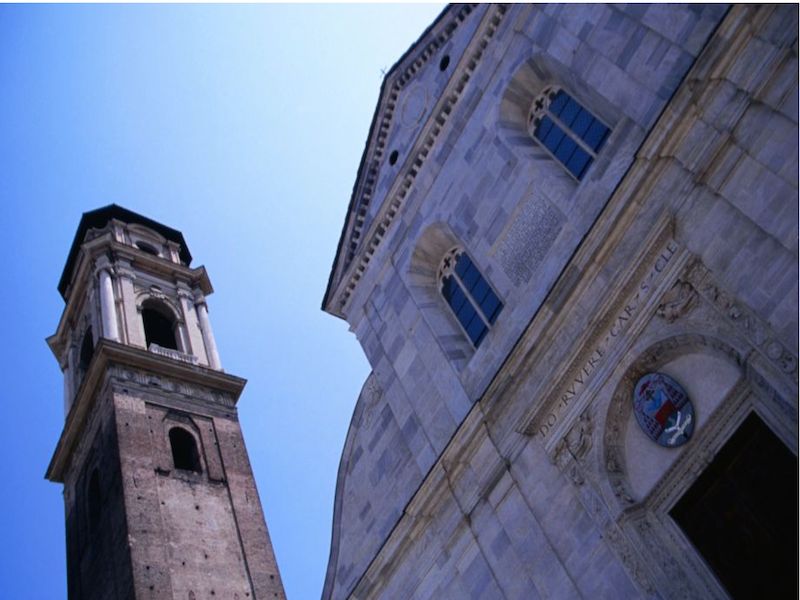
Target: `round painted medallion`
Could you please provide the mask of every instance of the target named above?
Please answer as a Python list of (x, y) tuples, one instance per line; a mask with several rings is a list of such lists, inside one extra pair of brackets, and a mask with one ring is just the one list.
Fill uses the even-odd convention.
[(695, 415), (691, 401), (682, 386), (669, 376), (662, 373), (648, 373), (639, 379), (634, 390), (634, 413), (638, 423), (647, 436), (660, 445), (667, 447), (677, 447), (687, 442), (691, 436), (694, 428)]

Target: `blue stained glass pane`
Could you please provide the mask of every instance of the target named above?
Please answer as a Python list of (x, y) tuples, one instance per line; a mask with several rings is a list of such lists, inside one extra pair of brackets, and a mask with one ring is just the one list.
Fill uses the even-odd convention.
[(466, 253), (462, 252), (458, 257), (455, 267), (455, 272), (463, 279), (465, 271), (472, 265), (472, 262)]
[(553, 125), (552, 119), (548, 116), (544, 116), (539, 123), (535, 131), (534, 130), (534, 135), (537, 139), (542, 140), (546, 137)]
[(581, 108), (571, 126), (572, 131), (582, 139), (595, 119), (589, 112), (582, 108)]
[(544, 144), (551, 152), (555, 153), (556, 149), (565, 136), (564, 132), (556, 125), (554, 124), (546, 138), (542, 140)]
[(457, 314), (464, 304), (469, 304), (463, 292), (458, 285), (454, 284), (453, 288), (453, 293), (449, 303), (454, 312)]
[(490, 292), (481, 304), (481, 309), (489, 323), (493, 323), (499, 311), (497, 308), (502, 306), (496, 295), (491, 290)]
[(481, 332), (477, 339), (473, 342), (475, 347), (477, 348), (480, 344), (488, 331), (488, 328), (484, 327)]
[(567, 102), (571, 98), (562, 90), (560, 90), (550, 104), (549, 107), (550, 112), (551, 112), (557, 116), (559, 116)]
[(452, 276), (448, 276), (442, 279), (442, 286), (441, 290), (444, 297), (449, 303), (452, 297), (454, 287), (455, 283)]
[(476, 316), (476, 311), (469, 302), (466, 302), (457, 313), (456, 315), (458, 319), (464, 328), (467, 329), (468, 326)]
[(595, 119), (585, 136), (583, 136), (584, 141), (596, 152), (598, 151), (603, 144), (609, 131), (607, 127)]
[(470, 264), (462, 276), (462, 280), (465, 288), (470, 292), (477, 282), (481, 277), (480, 274), (473, 264)]
[(566, 104), (560, 116), (561, 121), (568, 127), (572, 129), (572, 124), (578, 114), (582, 109), (575, 101), (570, 98)]
[(467, 333), (475, 346), (477, 347), (484, 336), (486, 331), (486, 327), (482, 320), (476, 315), (474, 318), (465, 328)]
[(490, 289), (487, 283), (483, 277), (480, 277), (473, 288), (470, 291), (475, 302), (480, 306)]
[(580, 179), (587, 168), (591, 161), (590, 155), (581, 148), (577, 146), (572, 156), (566, 165), (569, 170), (576, 178)]
[(488, 320), (490, 324), (493, 324), (501, 312), (503, 308), (503, 304), (498, 300), (496, 301), (498, 302), (497, 306), (492, 313)]
[(556, 157), (562, 164), (566, 165), (578, 145), (572, 139), (565, 135), (564, 137), (554, 153)]

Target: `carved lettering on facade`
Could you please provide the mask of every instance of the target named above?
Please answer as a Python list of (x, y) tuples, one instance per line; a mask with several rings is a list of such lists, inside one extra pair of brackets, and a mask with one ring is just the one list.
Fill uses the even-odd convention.
[(612, 319), (610, 325), (600, 337), (600, 340), (580, 363), (580, 367), (566, 378), (567, 382), (558, 395), (558, 401), (541, 421), (536, 430), (543, 438), (547, 438), (550, 432), (559, 421), (562, 415), (587, 386), (592, 376), (618, 338), (624, 335), (632, 319), (639, 314), (641, 308), (655, 286), (655, 282), (674, 257), (678, 249), (677, 243), (671, 239), (658, 255), (652, 266), (636, 288), (636, 292)]

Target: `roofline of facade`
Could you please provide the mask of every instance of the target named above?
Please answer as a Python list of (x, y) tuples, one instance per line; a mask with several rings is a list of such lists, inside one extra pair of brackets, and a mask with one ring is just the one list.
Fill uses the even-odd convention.
[(381, 109), (388, 91), (390, 82), (394, 80), (403, 63), (423, 44), (423, 40), (443, 21), (445, 17), (453, 8), (454, 4), (448, 4), (416, 40), (393, 65), (386, 74), (382, 82), (377, 101), (355, 179), (336, 251), (321, 305), (322, 310), (334, 316), (343, 317), (329, 308), (331, 296), (334, 291), (334, 279), (337, 269), (342, 257), (342, 251), (346, 242), (346, 236), (351, 219), (351, 215), (356, 205), (358, 192), (365, 170), (373, 143), (374, 135), (380, 121)]

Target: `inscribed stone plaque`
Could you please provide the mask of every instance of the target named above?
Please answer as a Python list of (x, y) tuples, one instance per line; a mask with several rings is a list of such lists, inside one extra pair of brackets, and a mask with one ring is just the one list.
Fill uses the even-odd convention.
[(563, 215), (545, 199), (536, 199), (530, 201), (515, 214), (498, 248), (497, 255), (502, 268), (515, 285), (526, 283), (537, 269), (555, 240), (562, 227), (564, 219)]

